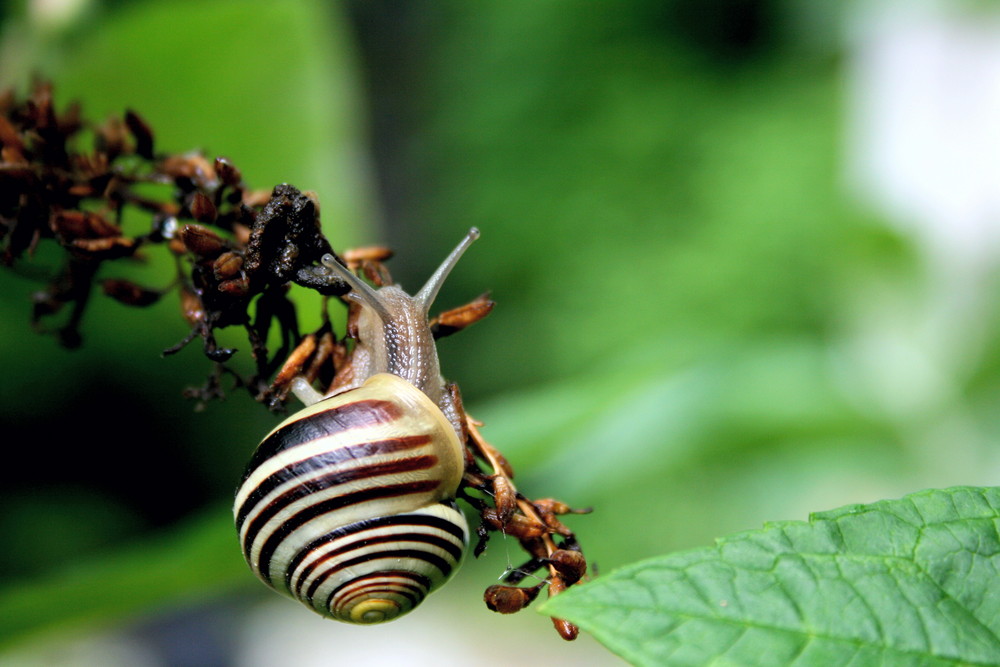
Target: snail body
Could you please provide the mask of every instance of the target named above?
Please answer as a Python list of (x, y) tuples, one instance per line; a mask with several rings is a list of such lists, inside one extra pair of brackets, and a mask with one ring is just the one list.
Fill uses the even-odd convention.
[(464, 471), (465, 454), (456, 406), (442, 379), (426, 313), (446, 276), (478, 233), (474, 228), (414, 297), (394, 285), (373, 289), (328, 255), (323, 257), (321, 275), (350, 284), (348, 298), (360, 304), (357, 342), (352, 359), (353, 383), (325, 397), (300, 378), (293, 383), (293, 391), (307, 406), (269, 432), (254, 452), (236, 496), (234, 513), (244, 557), (254, 573), (268, 585), (299, 600), (324, 616), (347, 622), (366, 624), (389, 621), (413, 609), (424, 597), (446, 581), (461, 562), (470, 531), (454, 500)]

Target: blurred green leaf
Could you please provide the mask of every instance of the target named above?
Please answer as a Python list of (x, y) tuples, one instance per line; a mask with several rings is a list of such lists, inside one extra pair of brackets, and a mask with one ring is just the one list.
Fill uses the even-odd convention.
[(0, 648), (61, 625), (92, 625), (173, 603), (196, 602), (250, 580), (235, 543), (229, 508), (215, 507), (173, 529), (159, 531), (148, 538), (121, 544), (48, 573), (0, 588)]
[(628, 566), (545, 602), (542, 612), (575, 622), (625, 659), (640, 665), (879, 664), (995, 664), (1000, 651), (1000, 488), (961, 488), (924, 491), (901, 499), (847, 507), (815, 515), (807, 522), (784, 522), (719, 540), (717, 546), (678, 553)]

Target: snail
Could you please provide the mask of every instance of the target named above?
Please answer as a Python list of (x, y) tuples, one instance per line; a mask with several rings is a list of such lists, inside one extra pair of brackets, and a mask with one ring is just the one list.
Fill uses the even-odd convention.
[(346, 298), (360, 304), (357, 340), (352, 359), (353, 383), (325, 397), (301, 377), (293, 380), (292, 391), (307, 406), (281, 423), (262, 440), (250, 460), (235, 499), (234, 514), (244, 556), (252, 571), (269, 586), (298, 600), (324, 616), (349, 623), (368, 624), (386, 622), (407, 613), (452, 575), (462, 559), (470, 531), (454, 500), (466, 465), (459, 411), (441, 376), (434, 340), (428, 324), (428, 310), (448, 274), (479, 233), (474, 227), (413, 297), (394, 284), (374, 289), (327, 254), (316, 274), (351, 286)]

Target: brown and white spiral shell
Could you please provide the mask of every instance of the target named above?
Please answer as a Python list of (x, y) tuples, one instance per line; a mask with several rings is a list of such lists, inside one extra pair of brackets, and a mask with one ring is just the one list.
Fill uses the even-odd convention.
[(468, 538), (468, 525), (453, 501), (464, 471), (464, 451), (450, 420), (422, 391), (395, 375), (379, 372), (359, 387), (312, 404), (281, 423), (263, 439), (251, 459), (236, 496), (234, 511), (244, 557), (256, 575), (270, 586), (297, 599), (324, 616), (352, 623), (378, 623), (402, 616), (448, 579), (459, 564)]

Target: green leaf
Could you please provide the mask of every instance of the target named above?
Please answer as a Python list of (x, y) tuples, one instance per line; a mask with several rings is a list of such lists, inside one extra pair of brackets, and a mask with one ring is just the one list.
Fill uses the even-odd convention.
[(248, 581), (246, 569), (235, 546), (229, 507), (217, 506), (171, 530), (165, 530), (150, 537), (80, 561), (49, 574), (0, 588), (0, 648), (63, 625), (94, 624), (172, 603), (194, 602), (219, 593), (232, 590)]
[(901, 499), (847, 507), (811, 516), (809, 522), (781, 522), (718, 540), (717, 545), (656, 558), (628, 566), (549, 600), (541, 611), (574, 622), (624, 658), (638, 665), (840, 665), (951, 665), (996, 665), (1000, 660), (1000, 488), (957, 488), (919, 492)]

